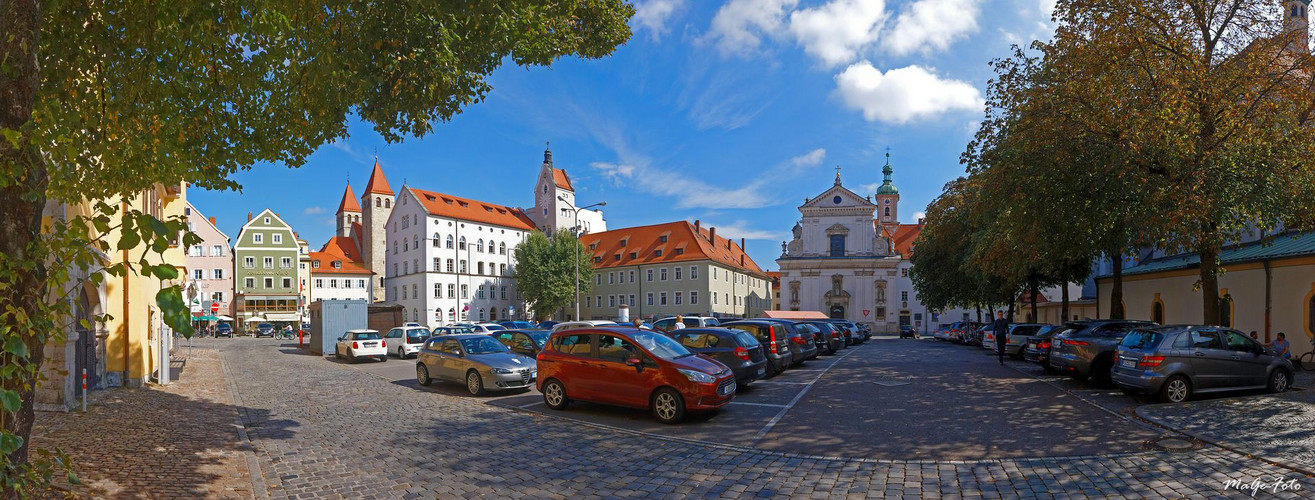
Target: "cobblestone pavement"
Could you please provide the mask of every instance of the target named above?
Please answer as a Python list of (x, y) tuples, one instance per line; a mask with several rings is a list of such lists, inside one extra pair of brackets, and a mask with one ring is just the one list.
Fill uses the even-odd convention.
[(1231, 480), (1246, 484), (1285, 478), (1302, 490), (1259, 494), (1287, 498), (1310, 497), (1315, 479), (1216, 447), (1187, 452), (1145, 452), (1083, 457), (963, 461), (907, 461), (803, 456), (653, 436), (490, 406), (484, 399), (420, 391), (268, 341), (240, 339), (225, 348), (225, 360), (237, 391), (236, 399), (263, 472), (255, 481), (274, 498), (441, 498), (485, 496), (513, 498), (622, 497), (764, 497), (1109, 498), (1251, 497), (1252, 492), (1224, 486)]
[(207, 348), (211, 343), (199, 338), (176, 384), (146, 389), (113, 389), (91, 392), (87, 413), (38, 412), (31, 442), (35, 448), (60, 449), (69, 455), (82, 485), (62, 485), (81, 495), (120, 498), (249, 498), (254, 494), (244, 449), (239, 438), (237, 422), (238, 414), (226, 386), (218, 351)]
[(1135, 411), (1141, 417), (1167, 427), (1173, 428), (1199, 439), (1271, 461), (1287, 464), (1311, 474), (1315, 474), (1315, 391), (1305, 390), (1273, 395), (1188, 402), (1181, 404), (1159, 404), (1140, 407)]

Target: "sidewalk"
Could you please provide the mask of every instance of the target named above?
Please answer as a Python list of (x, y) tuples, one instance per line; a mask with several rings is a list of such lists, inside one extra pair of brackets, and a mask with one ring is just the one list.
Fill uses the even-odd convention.
[(168, 386), (152, 386), (142, 389), (110, 389), (91, 392), (87, 413), (38, 412), (32, 435), (33, 448), (61, 449), (71, 457), (75, 472), (83, 484), (67, 486), (76, 493), (90, 496), (124, 498), (249, 498), (253, 496), (244, 449), (235, 426), (239, 412), (232, 402), (217, 351), (208, 348), (207, 339), (198, 339), (188, 360), (186, 346), (178, 350), (174, 366), (185, 360), (179, 381)]
[(1135, 408), (1136, 415), (1162, 426), (1176, 430), (1200, 440), (1298, 470), (1309, 475), (1315, 475), (1315, 389), (1307, 385), (1308, 390), (1284, 392), (1280, 394), (1195, 401), (1176, 404), (1155, 404)]

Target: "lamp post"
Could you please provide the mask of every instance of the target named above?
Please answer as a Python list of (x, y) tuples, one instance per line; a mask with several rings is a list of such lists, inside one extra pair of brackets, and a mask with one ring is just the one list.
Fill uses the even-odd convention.
[(579, 286), (578, 249), (580, 245), (578, 239), (579, 235), (578, 213), (582, 210), (607, 205), (606, 201), (596, 203), (582, 207), (576, 207), (562, 196), (560, 194), (557, 199), (566, 204), (573, 213), (574, 226), (572, 228), (572, 234), (576, 239), (574, 247), (574, 265), (575, 271), (574, 275), (575, 291), (575, 311), (574, 320), (579, 322), (580, 318), (579, 300), (580, 294)]

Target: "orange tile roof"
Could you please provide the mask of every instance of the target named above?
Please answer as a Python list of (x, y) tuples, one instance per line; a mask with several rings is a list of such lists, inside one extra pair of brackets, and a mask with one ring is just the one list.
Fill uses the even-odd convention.
[(921, 231), (922, 226), (918, 224), (900, 224), (897, 229), (893, 241), (895, 250), (906, 259), (912, 256), (914, 248), (914, 244)]
[(422, 204), (429, 214), (525, 230), (531, 230), (535, 228), (533, 221), (520, 209), (458, 197), (446, 194), (422, 190), (414, 188), (408, 188)]
[[(580, 241), (588, 248), (593, 248), (596, 269), (616, 267), (702, 260), (711, 260), (763, 278), (768, 276), (745, 252), (741, 246), (719, 235), (712, 240), (712, 232), (706, 227), (698, 228), (685, 221), (679, 221), (654, 225), (619, 229), (582, 235)], [(661, 241), (662, 236), (668, 237), (666, 242)], [(662, 256), (656, 255), (660, 249)]]
[(573, 191), (571, 183), (566, 171), (562, 169), (552, 168), (553, 178), (557, 187)]
[[(310, 252), (309, 255), (312, 263), (310, 271), (314, 274), (340, 274), (363, 275), (372, 275), (372, 272), (362, 267), (357, 263), (346, 260), (343, 256), (330, 252)], [(341, 268), (336, 269), (332, 266), (334, 261), (341, 261)]]
[(376, 194), (392, 195), (394, 194), (390, 187), (382, 170), (377, 160), (374, 164), (372, 173), (366, 187), (365, 194), (377, 193)]
[(362, 264), (363, 260), (359, 252), (359, 248), (354, 237), (346, 237), (336, 236), (329, 239), (319, 251), (321, 253), (338, 256), (344, 260)]
[(336, 212), (361, 212), (361, 208), (353, 192), (349, 182), (348, 182), (342, 199)]

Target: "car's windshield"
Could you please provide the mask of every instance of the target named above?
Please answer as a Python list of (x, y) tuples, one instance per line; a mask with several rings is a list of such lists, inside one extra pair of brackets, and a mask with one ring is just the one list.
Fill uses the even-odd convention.
[(258, 328), (265, 329), (272, 329), (274, 325), (267, 323), (263, 323), (258, 325)]
[(657, 357), (667, 360), (676, 359), (693, 355), (688, 349), (669, 337), (658, 333), (639, 330), (633, 333), (632, 337), (636, 343), (643, 347)]
[(526, 333), (535, 343), (539, 348), (543, 348), (546, 344), (547, 341), (550, 336), (550, 332), (538, 332), (534, 333)]
[(471, 355), (508, 352), (506, 346), (490, 337), (475, 337), (461, 340), (462, 347), (466, 354)]
[(357, 332), (359, 333), (350, 334), (354, 340), (377, 340), (381, 338), (378, 332)]

